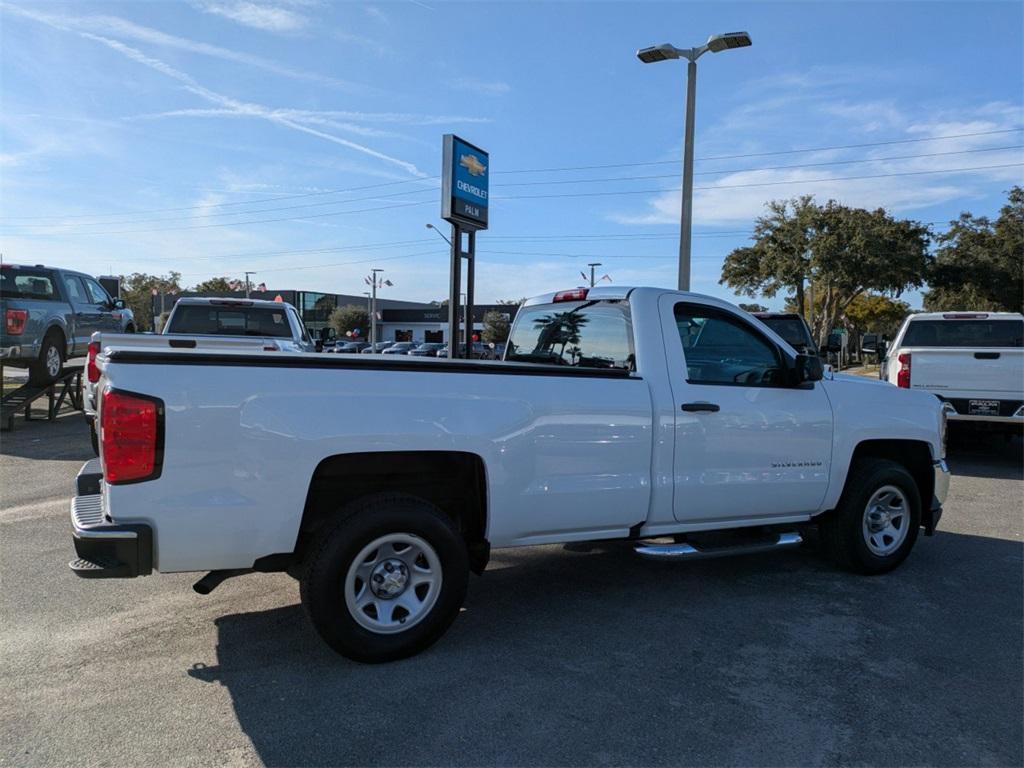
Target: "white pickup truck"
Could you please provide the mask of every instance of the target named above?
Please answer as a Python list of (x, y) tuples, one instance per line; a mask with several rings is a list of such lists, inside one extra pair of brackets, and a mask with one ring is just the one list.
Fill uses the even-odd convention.
[(899, 387), (929, 392), (941, 399), (950, 420), (980, 422), (990, 426), (1019, 431), (1024, 422), (1024, 314), (979, 311), (911, 314), (899, 330), (882, 363), (879, 377)]
[(820, 358), (802, 356), (752, 316), (714, 297), (650, 288), (603, 287), (554, 293), (528, 300), (518, 313), (503, 362), (386, 356), (274, 354), (135, 347), (127, 336), (99, 351), (101, 457), (83, 467), (71, 511), (78, 576), (131, 577), (160, 572), (209, 571), (194, 587), (204, 595), (226, 577), (250, 571), (286, 571), (300, 581), (302, 603), (325, 642), (349, 658), (373, 663), (409, 656), (437, 641), (461, 610), (470, 571), (483, 573), (491, 548), (619, 539), (647, 558), (677, 560), (792, 546), (814, 528), (830, 556), (851, 570), (871, 574), (893, 570), (908, 554), (922, 529), (929, 535), (938, 523), (950, 479), (944, 460), (944, 413), (935, 396), (857, 377), (823, 374)]

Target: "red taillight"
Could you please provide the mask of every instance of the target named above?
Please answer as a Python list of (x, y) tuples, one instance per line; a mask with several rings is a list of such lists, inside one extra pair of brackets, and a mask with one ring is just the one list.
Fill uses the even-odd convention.
[(28, 316), (28, 310), (12, 309), (6, 309), (6, 333), (10, 335), (20, 335), (24, 332)]
[(903, 353), (898, 355), (898, 360), (900, 368), (897, 374), (897, 386), (901, 388), (910, 388), (911, 376), (911, 353)]
[(106, 389), (100, 407), (100, 437), (103, 472), (105, 481), (112, 484), (136, 482), (159, 477), (162, 459), (162, 437), (163, 403), (154, 398)]
[(943, 315), (943, 319), (985, 319), (988, 317), (988, 313), (948, 313)]
[(100, 372), (96, 363), (96, 359), (100, 349), (100, 343), (97, 341), (91, 341), (88, 346), (87, 365), (87, 378), (90, 383), (95, 383), (99, 381), (100, 377)]
[(580, 287), (575, 289), (567, 290), (558, 292), (554, 295), (553, 302), (579, 301), (587, 298), (589, 288)]

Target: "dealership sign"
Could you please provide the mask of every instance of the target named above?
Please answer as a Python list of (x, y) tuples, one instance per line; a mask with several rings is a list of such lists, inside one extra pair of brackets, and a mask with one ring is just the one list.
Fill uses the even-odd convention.
[(482, 230), (487, 228), (488, 219), (489, 154), (453, 134), (445, 134), (443, 146), (442, 204), (442, 218), (467, 230)]

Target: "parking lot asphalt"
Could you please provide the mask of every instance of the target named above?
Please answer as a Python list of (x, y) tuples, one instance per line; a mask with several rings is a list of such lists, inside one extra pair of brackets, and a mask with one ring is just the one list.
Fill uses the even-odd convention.
[(388, 765), (1022, 765), (1022, 720), (1024, 491), (1021, 440), (960, 442), (950, 453), (954, 479), (939, 533), (920, 540), (908, 561), (893, 574), (867, 579), (837, 571), (811, 549), (688, 564), (648, 563), (618, 546), (599, 546), (585, 552), (546, 547), (496, 552), (485, 576), (472, 579), (464, 613), (437, 646), (415, 658), (383, 666), (361, 666), (330, 653), (305, 621), (295, 582), (284, 574), (250, 575), (228, 581), (206, 598), (190, 591), (195, 575), (159, 575), (127, 581), (79, 581), (65, 567), (72, 555), (67, 508), (74, 475), (90, 454), (88, 435), (79, 413), (50, 424), (32, 422), (0, 436), (0, 556), (3, 694), (0, 698), (0, 765)]

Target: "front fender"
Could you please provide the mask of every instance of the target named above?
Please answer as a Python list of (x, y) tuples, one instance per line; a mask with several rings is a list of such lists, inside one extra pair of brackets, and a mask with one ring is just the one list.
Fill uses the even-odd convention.
[(902, 389), (870, 379), (856, 381), (851, 377), (837, 378), (833, 381), (822, 382), (833, 408), (835, 429), (833, 451), (833, 470), (823, 508), (827, 510), (835, 507), (842, 493), (853, 457), (858, 445), (870, 440), (893, 440), (923, 443), (927, 445), (933, 461), (943, 458), (941, 430), (943, 416), (940, 402), (935, 396), (925, 392)]

